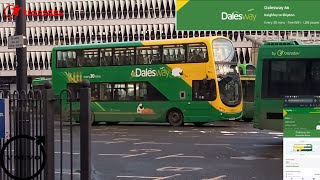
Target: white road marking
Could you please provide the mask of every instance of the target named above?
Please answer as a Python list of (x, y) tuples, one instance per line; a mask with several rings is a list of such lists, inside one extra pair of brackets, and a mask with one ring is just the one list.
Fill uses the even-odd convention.
[(184, 154), (176, 154), (172, 155), (165, 156), (159, 157), (154, 159), (158, 159), (173, 158), (204, 158), (204, 156), (184, 156)]
[(232, 144), (200, 144), (197, 143), (193, 145), (204, 146), (228, 146)]
[(215, 177), (208, 179), (201, 179), (204, 180), (220, 180), (225, 177), (226, 177), (226, 175), (222, 175), (222, 176)]
[(126, 141), (110, 141), (108, 142), (103, 143), (106, 144), (113, 144), (122, 143)]
[(270, 132), (267, 134), (274, 135), (281, 135), (282, 137), (283, 133), (275, 132)]
[(136, 145), (149, 144), (163, 145), (169, 145), (173, 143), (168, 143), (154, 142), (141, 142), (139, 143), (133, 143)]
[(123, 158), (134, 157), (149, 154), (147, 153), (141, 153), (139, 154), (99, 154), (97, 155), (104, 156), (121, 156)]
[(126, 138), (116, 138), (118, 139), (114, 139), (112, 140), (119, 141), (136, 141), (141, 139)]
[(222, 131), (219, 133), (226, 134), (230, 134), (239, 133), (237, 132), (230, 132), (226, 131)]
[(100, 156), (123, 156), (121, 157), (126, 156), (131, 155), (129, 154), (97, 154)]
[(146, 179), (161, 180), (168, 179), (174, 177), (181, 176), (181, 174), (175, 174), (175, 175), (163, 177), (154, 177), (148, 176), (150, 177), (146, 176), (117, 176), (117, 178), (131, 178)]
[(123, 158), (133, 157), (149, 154), (147, 153), (143, 153), (139, 154), (135, 154), (131, 155), (123, 156)]
[(146, 152), (159, 152), (163, 150), (157, 149), (134, 149), (129, 151), (133, 152), (137, 152), (141, 151)]
[(180, 131), (176, 130), (174, 131), (168, 131), (171, 132), (176, 133), (189, 132), (187, 131)]
[(157, 171), (170, 171), (181, 172), (194, 171), (203, 169), (204, 168), (196, 167), (161, 167), (163, 168), (158, 168)]
[(231, 136), (235, 134), (233, 134), (223, 134), (226, 136)]
[[(80, 153), (78, 152), (73, 152), (72, 154), (75, 155), (80, 155)], [(62, 152), (62, 154), (66, 154), (69, 155), (72, 153), (68, 152)], [(61, 154), (61, 152), (55, 152), (55, 154)]]
[(261, 145), (255, 144), (252, 146), (263, 147), (274, 147), (272, 146), (277, 147), (282, 146), (284, 145), (266, 145), (268, 144), (262, 145), (264, 144)]
[[(80, 175), (80, 173), (78, 172), (72, 172), (74, 173), (68, 172), (62, 172), (62, 174), (66, 174), (71, 175), (71, 174), (76, 175)], [(57, 171), (56, 170), (55, 174), (61, 174), (61, 172)]]
[(246, 160), (260, 160), (269, 159), (276, 160), (280, 160), (280, 158), (266, 158), (262, 157), (250, 156), (245, 156), (243, 157), (231, 157), (231, 159), (235, 159)]

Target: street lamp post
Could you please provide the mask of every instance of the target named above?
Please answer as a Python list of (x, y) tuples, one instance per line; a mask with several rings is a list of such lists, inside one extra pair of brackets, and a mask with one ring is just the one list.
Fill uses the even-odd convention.
[[(16, 71), (16, 81), (17, 89), (20, 95), (18, 99), (18, 107), (15, 121), (16, 125), (16, 130), (15, 135), (30, 135), (30, 124), (29, 119), (26, 113), (26, 108), (22, 108), (28, 104), (21, 100), (21, 94), (27, 93), (27, 50), (26, 45), (24, 40), (24, 46), (16, 49), (16, 64), (17, 62)], [(20, 7), (20, 13), (16, 14), (15, 20), (16, 28), (16, 35), (22, 35), (25, 41), (26, 34), (26, 17), (22, 11), (26, 9), (26, 0), (15, 0), (15, 7)], [(27, 158), (25, 158), (25, 161), (19, 160), (15, 161), (15, 173), (17, 177), (29, 177), (31, 173), (31, 161)], [(22, 140), (15, 144), (15, 153), (21, 157), (30, 157), (30, 145), (27, 140)]]

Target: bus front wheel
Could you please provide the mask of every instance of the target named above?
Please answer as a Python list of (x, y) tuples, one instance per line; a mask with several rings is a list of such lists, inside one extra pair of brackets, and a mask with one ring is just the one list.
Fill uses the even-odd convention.
[(167, 115), (167, 120), (171, 126), (182, 126), (184, 123), (184, 118), (182, 112), (178, 109), (173, 109), (169, 110), (169, 111)]

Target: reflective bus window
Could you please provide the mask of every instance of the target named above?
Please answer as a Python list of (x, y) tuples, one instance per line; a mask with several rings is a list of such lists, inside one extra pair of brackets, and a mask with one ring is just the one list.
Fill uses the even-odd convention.
[[(67, 85), (67, 89), (70, 90), (71, 94), (71, 97), (70, 98), (74, 101), (79, 101), (80, 95), (80, 89), (81, 85), (77, 83), (68, 83)], [(69, 102), (69, 98), (68, 96), (68, 100)]]
[(100, 52), (100, 56), (101, 66), (111, 66), (113, 63), (112, 49), (110, 48), (106, 49), (101, 49)]
[(256, 68), (252, 65), (247, 65), (246, 68), (246, 74), (249, 75), (255, 75), (256, 73)]
[(136, 51), (137, 59), (137, 63), (135, 64), (161, 64), (160, 47), (158, 46), (146, 46), (144, 47), (137, 47)]
[(75, 51), (58, 51), (57, 54), (57, 67), (63, 68), (70, 67), (75, 67), (77, 63), (77, 56)]
[(189, 44), (188, 47), (188, 61), (186, 62), (207, 62), (208, 60), (208, 56), (207, 49), (205, 44)]
[(100, 62), (99, 55), (99, 53), (98, 49), (90, 49), (86, 50), (77, 50), (77, 59), (78, 63), (77, 66), (84, 67), (92, 67), (99, 66)]
[(100, 99), (100, 98), (99, 94), (100, 96), (100, 92), (99, 85), (101, 84), (93, 83), (91, 85), (90, 83), (91, 91), (91, 99), (92, 101), (96, 101)]
[(99, 100), (104, 101), (111, 101), (112, 99), (112, 84), (110, 83), (101, 83), (100, 86), (100, 96)]
[(310, 73), (311, 69), (309, 69), (310, 65), (307, 65), (312, 61), (304, 60), (273, 60), (271, 61), (264, 61), (263, 65), (265, 70), (267, 70), (263, 72), (269, 72), (263, 74), (265, 80), (262, 85), (263, 93), (262, 93), (264, 97), (275, 98), (281, 98), (286, 95), (306, 95), (312, 91), (310, 86), (308, 74)]
[(235, 54), (235, 50), (233, 45), (231, 41), (224, 39), (214, 39), (212, 45), (214, 57), (216, 62), (232, 62), (237, 63), (237, 60)]
[(136, 100), (141, 101), (146, 100), (147, 98), (147, 84), (145, 83), (137, 83), (136, 86)]
[(131, 65), (135, 64), (135, 53), (134, 48), (115, 48), (114, 53), (114, 65)]
[(206, 81), (202, 80), (193, 80), (192, 83), (192, 88), (193, 94), (192, 99), (195, 101), (202, 101), (215, 100), (216, 98), (216, 85), (214, 80), (210, 80)]
[(185, 46), (183, 45), (166, 45), (164, 46), (163, 47), (163, 54), (164, 62), (167, 63), (181, 63), (185, 62), (186, 58), (185, 51)]
[(249, 80), (244, 80), (243, 82), (242, 80), (243, 92), (243, 97), (244, 101), (250, 102), (254, 102), (254, 93), (255, 81)]

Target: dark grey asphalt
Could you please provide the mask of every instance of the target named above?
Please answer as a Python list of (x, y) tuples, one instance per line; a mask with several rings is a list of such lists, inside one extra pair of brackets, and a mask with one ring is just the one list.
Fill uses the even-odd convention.
[[(202, 127), (195, 127), (191, 125), (187, 125), (183, 127), (173, 127), (162, 124), (122, 124), (114, 126), (102, 125), (92, 127), (92, 157), (93, 177), (97, 180), (122, 180), (145, 179), (160, 180), (164, 179), (177, 180), (202, 180), (206, 179), (215, 180), (219, 179), (236, 180), (248, 180), (252, 179), (261, 180), (282, 180), (282, 133), (267, 131), (263, 131), (251, 128), (253, 123), (228, 121), (209, 124)], [(70, 174), (70, 159), (69, 148), (70, 144), (68, 130), (64, 130), (65, 137), (63, 159), (63, 175), (66, 179), (70, 179), (69, 172)], [(74, 150), (73, 163), (73, 172), (79, 171), (79, 127), (75, 126), (73, 129)], [(57, 176), (59, 176), (60, 159), (59, 150), (58, 130), (56, 130), (56, 156)], [(79, 179), (79, 175), (75, 174), (73, 179)]]

